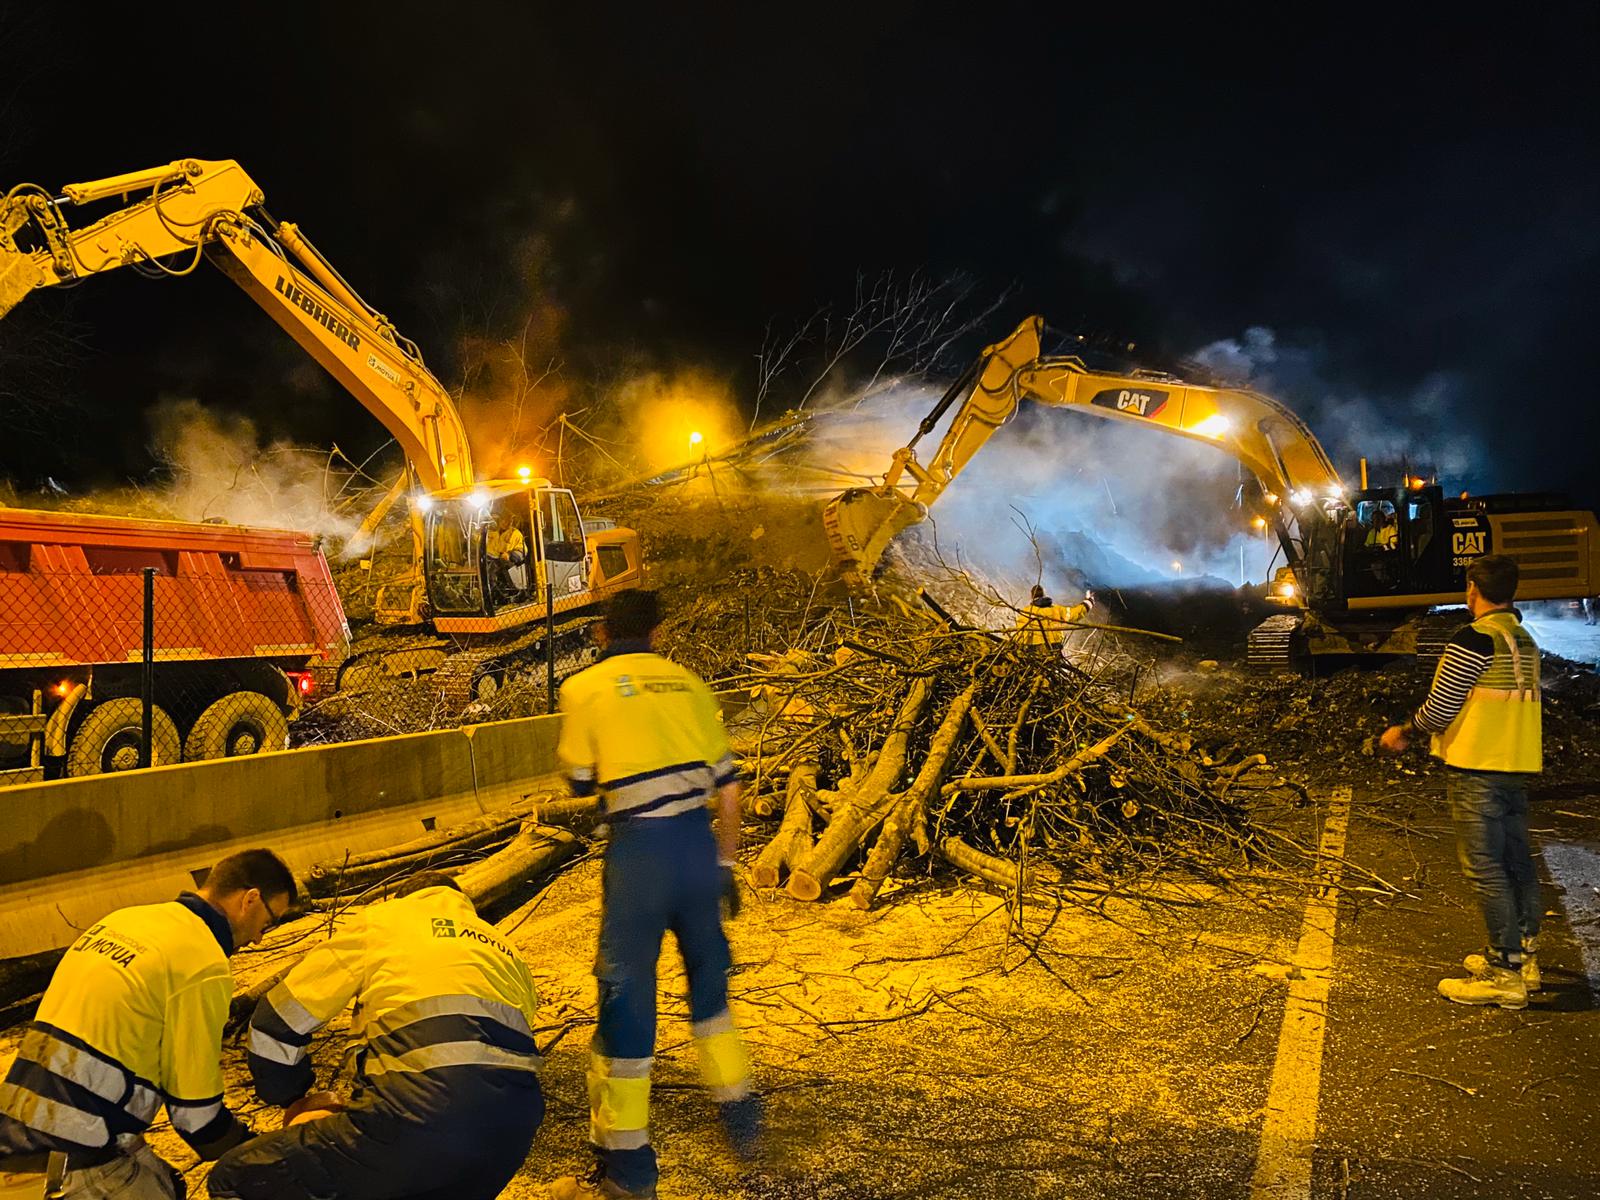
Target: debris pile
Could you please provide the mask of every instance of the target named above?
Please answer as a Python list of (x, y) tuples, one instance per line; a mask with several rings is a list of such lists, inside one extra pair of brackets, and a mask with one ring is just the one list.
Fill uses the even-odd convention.
[(867, 908), (896, 871), (926, 872), (935, 857), (996, 887), (1022, 892), (1040, 884), (1079, 884), (1174, 870), (1218, 880), (1247, 865), (1281, 867), (1305, 854), (1299, 843), (1252, 818), (1265, 802), (1305, 803), (1305, 789), (1273, 772), (1265, 757), (1237, 743), (1222, 754), (1209, 754), (1192, 735), (1163, 731), (1122, 699), (1126, 682), (1113, 666), (1090, 674), (1058, 654), (1003, 636), (963, 627), (904, 606), (860, 614), (849, 627), (832, 620), (782, 653), (757, 654), (749, 682), (755, 703), (735, 744), (745, 758), (752, 812), (780, 822), (753, 866), (757, 886), (784, 886), (796, 900), (816, 900), (864, 854), (851, 897)]

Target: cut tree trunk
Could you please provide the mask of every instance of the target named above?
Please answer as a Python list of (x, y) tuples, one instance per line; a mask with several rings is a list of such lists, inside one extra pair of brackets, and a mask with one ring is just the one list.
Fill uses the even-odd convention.
[(815, 846), (791, 871), (786, 891), (797, 900), (815, 901), (865, 836), (885, 818), (894, 801), (888, 792), (904, 770), (909, 739), (931, 694), (932, 684), (928, 678), (915, 679), (881, 748), (876, 762), (858, 786), (842, 795), (826, 830)]
[(815, 764), (804, 764), (795, 768), (789, 777), (783, 818), (777, 833), (759, 855), (752, 871), (752, 881), (756, 887), (775, 887), (778, 883), (782, 872), (812, 849), (812, 807), (814, 803), (818, 769)]
[(886, 820), (851, 894), (853, 902), (862, 909), (869, 908), (899, 856), (908, 835), (912, 834), (924, 817), (928, 800), (937, 791), (949, 758), (971, 710), (978, 685), (976, 681), (953, 700), (931, 742), (923, 763), (912, 785), (897, 802)]

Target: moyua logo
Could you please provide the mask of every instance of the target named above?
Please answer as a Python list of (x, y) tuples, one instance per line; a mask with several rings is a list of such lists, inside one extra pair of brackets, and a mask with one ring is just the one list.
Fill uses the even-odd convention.
[(438, 938), (453, 938), (457, 936), (457, 932), (453, 920), (448, 918), (432, 918), (432, 925), (433, 937)]

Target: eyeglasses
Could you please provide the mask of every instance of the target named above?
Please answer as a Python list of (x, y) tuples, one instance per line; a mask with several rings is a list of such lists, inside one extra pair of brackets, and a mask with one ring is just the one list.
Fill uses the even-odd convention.
[(263, 929), (263, 933), (270, 931), (279, 925), (287, 918), (292, 906), (286, 903), (283, 910), (275, 913), (265, 897), (261, 897), (261, 902), (269, 916), (269, 922)]

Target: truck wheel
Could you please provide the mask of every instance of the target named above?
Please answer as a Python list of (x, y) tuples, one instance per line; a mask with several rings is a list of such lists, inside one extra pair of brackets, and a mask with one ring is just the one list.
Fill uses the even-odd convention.
[(224, 696), (207, 707), (196, 720), (184, 741), (184, 758), (189, 761), (243, 756), (265, 751), (286, 749), (288, 733), (287, 718), (278, 704), (260, 692), (238, 691)]
[[(142, 727), (142, 701), (136, 697), (118, 697), (96, 705), (89, 711), (71, 740), (66, 759), (66, 775), (76, 777), (134, 769), (138, 767)], [(151, 761), (156, 766), (179, 762), (181, 746), (175, 725), (161, 706), (153, 706)]]

